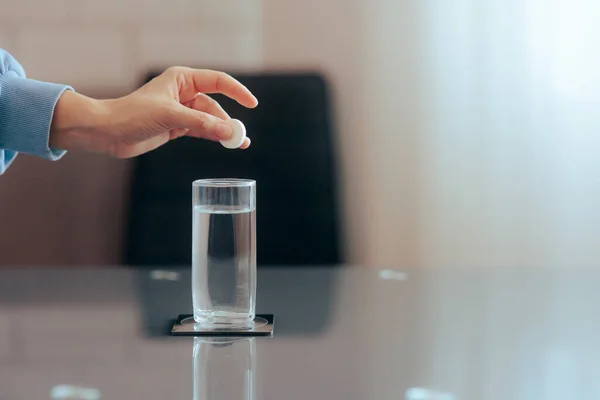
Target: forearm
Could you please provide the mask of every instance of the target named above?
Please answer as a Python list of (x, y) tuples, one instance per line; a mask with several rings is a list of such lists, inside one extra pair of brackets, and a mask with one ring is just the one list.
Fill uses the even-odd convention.
[(82, 150), (87, 151), (101, 147), (108, 146), (106, 142), (105, 127), (110, 119), (107, 109), (107, 105), (110, 101), (105, 101), (93, 99), (74, 92), (65, 92), (59, 99), (55, 108), (54, 114), (50, 130), (50, 137), (49, 142), (51, 147), (66, 150)]

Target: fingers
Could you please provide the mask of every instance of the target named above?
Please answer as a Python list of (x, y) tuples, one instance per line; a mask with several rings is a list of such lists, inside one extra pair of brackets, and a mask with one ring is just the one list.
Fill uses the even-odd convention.
[[(174, 139), (185, 135), (186, 136), (216, 141), (229, 139), (233, 133), (232, 127), (222, 119), (208, 113), (189, 108), (183, 105), (178, 104), (169, 114), (167, 123), (170, 131), (170, 138)], [(247, 149), (251, 143), (250, 139), (246, 137), (239, 149)]]
[(231, 126), (227, 124), (224, 120), (207, 113), (186, 107), (183, 105), (177, 105), (170, 113), (168, 124), (170, 128), (176, 130), (176, 132), (184, 132), (179, 129), (188, 129), (187, 136), (207, 139), (216, 141), (221, 140), (226, 140), (230, 138), (233, 132)]
[(168, 132), (170, 132), (170, 140), (185, 136), (189, 131), (189, 129), (185, 128), (175, 128), (177, 129), (172, 129)]
[(248, 148), (250, 146), (251, 142), (250, 138), (246, 137), (243, 144), (240, 147), (240, 149), (244, 150)]
[(198, 111), (202, 111), (222, 119), (225, 120), (230, 119), (229, 115), (225, 111), (219, 103), (208, 95), (202, 93), (198, 93), (195, 98), (188, 102), (184, 104), (186, 106), (190, 108)]
[(258, 101), (254, 95), (243, 85), (228, 74), (222, 72), (210, 70), (201, 70), (186, 68), (177, 69), (180, 79), (180, 93), (181, 101), (185, 102), (194, 98), (197, 93), (220, 93), (236, 101), (240, 104), (249, 108), (253, 108), (258, 105)]

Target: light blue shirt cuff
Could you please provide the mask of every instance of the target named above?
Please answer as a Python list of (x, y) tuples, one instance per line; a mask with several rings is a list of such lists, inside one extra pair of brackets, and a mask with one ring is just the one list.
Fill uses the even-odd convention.
[[(45, 82), (19, 77), (15, 72), (9, 71), (0, 77), (0, 129), (0, 149), (4, 149), (4, 162), (10, 161), (14, 156), (11, 152), (18, 152), (28, 154), (50, 160), (58, 160), (66, 153), (62, 150), (49, 148), (49, 141), (50, 128), (55, 107), (58, 100), (65, 90), (73, 90), (68, 86)], [(11, 153), (7, 154), (9, 149)]]
[(8, 150), (4, 150), (0, 149), (0, 175), (2, 175), (10, 165), (17, 155), (17, 152)]

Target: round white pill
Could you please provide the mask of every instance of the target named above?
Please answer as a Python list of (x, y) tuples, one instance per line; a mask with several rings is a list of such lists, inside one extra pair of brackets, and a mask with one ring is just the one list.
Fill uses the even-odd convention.
[(231, 119), (226, 122), (233, 128), (233, 133), (230, 139), (226, 140), (221, 140), (220, 142), (225, 148), (232, 149), (236, 149), (240, 147), (244, 143), (246, 136), (246, 130), (244, 124), (239, 120), (235, 119)]

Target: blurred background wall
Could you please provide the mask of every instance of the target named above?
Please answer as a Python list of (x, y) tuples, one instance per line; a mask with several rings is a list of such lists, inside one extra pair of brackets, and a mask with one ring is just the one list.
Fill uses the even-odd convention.
[[(492, 0), (422, 1), (292, 0), (105, 0), (0, 0), (0, 46), (13, 53), (33, 78), (71, 84), (80, 92), (97, 96), (116, 96), (136, 87), (147, 70), (177, 64), (238, 71), (318, 69), (327, 75), (334, 94), (346, 247), (350, 263), (371, 266), (580, 266), (600, 263), (600, 108), (600, 56), (596, 44), (600, 35), (600, 6), (590, 1)], [(127, 162), (70, 154), (60, 164), (21, 157), (0, 181), (0, 216), (7, 224), (0, 235), (1, 264), (111, 264), (118, 260), (124, 200), (127, 196)]]

